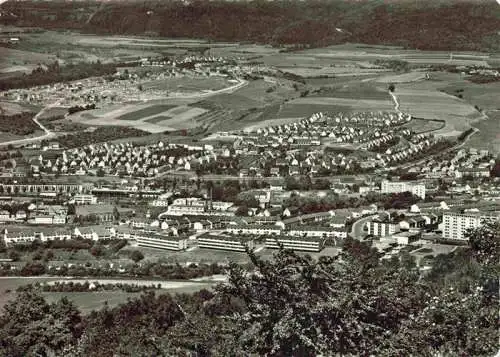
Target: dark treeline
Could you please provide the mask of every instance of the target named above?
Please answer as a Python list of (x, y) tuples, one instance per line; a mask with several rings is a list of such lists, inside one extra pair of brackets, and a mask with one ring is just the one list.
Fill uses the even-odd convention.
[(93, 103), (94, 104), (81, 105), (83, 106), (78, 105), (68, 108), (68, 114), (70, 114), (70, 115), (81, 111), (90, 110), (96, 109), (96, 105)]
[(127, 283), (101, 283), (97, 281), (73, 282), (72, 281), (66, 282), (59, 282), (57, 281), (52, 284), (42, 284), (38, 283), (25, 285), (18, 287), (15, 291), (20, 292), (34, 290), (46, 292), (88, 292), (111, 291), (115, 291), (120, 290), (129, 293), (145, 292), (150, 290), (161, 289), (161, 283), (148, 285), (142, 285)]
[(9, 115), (0, 114), (0, 131), (16, 135), (23, 136), (31, 134), (40, 129), (36, 123), (31, 119), (34, 117), (34, 113), (25, 112), (17, 114)]
[(90, 77), (107, 75), (116, 73), (117, 64), (102, 64), (101, 62), (87, 63), (69, 64), (65, 66), (59, 66), (59, 63), (56, 61), (46, 67), (39, 66), (29, 74), (25, 75), (0, 79), (0, 91), (12, 89), (25, 88), (41, 85), (45, 85), (54, 83), (72, 81)]
[(257, 274), (249, 274), (235, 263), (230, 266), (228, 283), (216, 287), (214, 291), (202, 290), (194, 294), (160, 295), (150, 292), (113, 308), (106, 306), (85, 316), (65, 298), (50, 304), (36, 290), (18, 292), (16, 299), (7, 303), (0, 317), (0, 355), (13, 357), (30, 356), (96, 357), (109, 356), (125, 357), (168, 356), (305, 356), (492, 356), (498, 351), (498, 312), (498, 257), (500, 253), (500, 225), (489, 225), (470, 233), (470, 245), (447, 255), (429, 256), (433, 266), (426, 275), (420, 272), (413, 257), (406, 251), (388, 260), (380, 260), (381, 254), (368, 243), (347, 239), (340, 257), (321, 257), (317, 260), (288, 251), (279, 251), (272, 260), (263, 260), (249, 252)]
[[(58, 141), (60, 145), (68, 149), (84, 146), (97, 143), (107, 142), (118, 139), (130, 137), (138, 137), (147, 135), (150, 133), (135, 128), (112, 126), (101, 126), (103, 127), (98, 127), (93, 131), (88, 131), (80, 132), (77, 134), (68, 134), (58, 137)], [(42, 141), (42, 145), (46, 144), (46, 141)]]
[(304, 2), (296, 1), (259, 1), (243, 2), (207, 1), (197, 0), (186, 4), (180, 1), (112, 2), (99, 5), (94, 2), (24, 2), (10, 1), (0, 7), (18, 17), (5, 17), (4, 22), (21, 26), (43, 27), (53, 29), (73, 29), (102, 34), (150, 35), (168, 37), (198, 38), (227, 41), (249, 41), (279, 45), (318, 46), (348, 42), (375, 44), (394, 44), (421, 49), (450, 49), (475, 50), (499, 47), (496, 35), (500, 13), (500, 9), (494, 1), (469, 2), (465, 1), (374, 2), (367, 1), (317, 0)]
[(44, 261), (35, 261), (26, 263), (19, 269), (13, 270), (11, 263), (6, 263), (0, 264), (0, 276), (39, 276), (47, 274), (51, 276), (72, 277), (86, 277), (91, 276), (96, 278), (100, 277), (105, 278), (119, 277), (124, 278), (154, 278), (184, 280), (220, 274), (225, 273), (225, 268), (215, 264), (192, 264), (188, 266), (182, 266), (178, 264), (152, 263), (148, 262), (140, 264), (131, 264), (120, 269), (121, 268), (113, 268), (108, 264), (103, 264), (103, 266), (97, 266), (70, 265), (56, 266)]

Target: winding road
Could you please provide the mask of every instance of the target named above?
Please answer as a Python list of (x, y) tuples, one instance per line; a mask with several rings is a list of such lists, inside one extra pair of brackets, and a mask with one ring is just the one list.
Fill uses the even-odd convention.
[(13, 140), (5, 142), (0, 142), (0, 146), (15, 145), (21, 145), (33, 142), (44, 140), (54, 136), (55, 135), (37, 120), (43, 115), (47, 109), (57, 106), (60, 103), (56, 103), (48, 106), (44, 108), (35, 115), (32, 120), (45, 132), (40, 136), (22, 139)]

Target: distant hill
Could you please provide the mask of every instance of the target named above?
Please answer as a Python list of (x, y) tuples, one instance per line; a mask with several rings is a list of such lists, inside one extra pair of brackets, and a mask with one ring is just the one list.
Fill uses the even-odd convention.
[(322, 0), (300, 1), (209, 1), (201, 0), (187, 1), (154, 1), (76, 2), (8, 1), (0, 5), (0, 9), (15, 16), (0, 18), (0, 23), (56, 29), (64, 28), (99, 34), (116, 34), (198, 38), (227, 41), (247, 41), (280, 45), (301, 45), (320, 46), (348, 42), (358, 42), (370, 44), (394, 44), (412, 48), (431, 50), (498, 50), (500, 46), (500, 7), (495, 0), (455, 1), (448, 0), (388, 1), (371, 0), (365, 1)]

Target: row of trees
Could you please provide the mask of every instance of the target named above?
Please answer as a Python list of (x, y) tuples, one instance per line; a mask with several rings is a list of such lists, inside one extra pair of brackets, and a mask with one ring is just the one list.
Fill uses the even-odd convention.
[[(42, 260), (26, 262), (23, 266), (20, 267), (6, 263), (0, 264), (0, 276), (38, 276), (46, 274), (54, 276), (95, 277), (157, 278), (168, 279), (175, 279), (184, 280), (224, 273), (225, 268), (215, 264), (192, 264), (188, 266), (183, 266), (177, 263), (169, 263), (144, 261), (139, 264), (132, 263), (121, 267), (113, 266), (107, 262), (99, 264), (94, 264), (90, 261), (83, 265), (66, 265), (58, 266)], [(132, 251), (129, 256), (136, 262), (142, 261), (143, 255), (138, 251)]]
[[(70, 149), (84, 146), (92, 144), (105, 142), (118, 139), (132, 137), (138, 137), (147, 135), (150, 133), (134, 128), (115, 126), (101, 126), (93, 131), (87, 131), (79, 132), (76, 134), (69, 134), (58, 137), (59, 144), (64, 147)], [(42, 140), (42, 145), (46, 145), (46, 142)]]
[(67, 282), (56, 282), (53, 284), (42, 284), (38, 283), (21, 286), (16, 289), (17, 292), (23, 292), (32, 290), (46, 292), (87, 292), (110, 291), (116, 291), (120, 290), (129, 293), (145, 292), (150, 290), (161, 289), (161, 284), (141, 285), (129, 283), (101, 283), (97, 281), (93, 282), (86, 281), (84, 282), (75, 282), (71, 281)]
[(15, 300), (7, 303), (0, 319), (0, 352), (7, 356), (48, 355), (72, 357), (131, 356), (309, 356), (325, 355), (364, 356), (485, 356), (497, 353), (499, 321), (498, 315), (499, 289), (500, 224), (491, 224), (470, 233), (470, 246), (447, 256), (437, 256), (429, 274), (421, 275), (409, 253), (382, 262), (378, 252), (363, 242), (346, 240), (341, 257), (321, 257), (317, 259), (282, 250), (271, 260), (262, 260), (249, 252), (256, 274), (249, 274), (235, 263), (229, 267), (229, 283), (218, 286), (214, 292), (203, 290), (193, 294), (176, 295), (147, 293), (113, 309), (107, 306), (84, 316), (66, 299), (50, 304), (34, 291), (21, 292)]

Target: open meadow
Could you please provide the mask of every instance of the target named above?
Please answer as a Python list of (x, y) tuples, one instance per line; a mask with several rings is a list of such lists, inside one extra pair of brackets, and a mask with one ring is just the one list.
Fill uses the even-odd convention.
[[(65, 296), (75, 304), (84, 313), (88, 313), (94, 310), (102, 308), (106, 302), (111, 307), (125, 302), (130, 298), (138, 297), (142, 293), (132, 293), (116, 290), (118, 291), (76, 292), (44, 292), (42, 293), (48, 302), (55, 302)], [(56, 277), (0, 277), (0, 309), (9, 301), (15, 298), (17, 288), (28, 284), (45, 283), (67, 280), (62, 278)], [(157, 280), (145, 280), (146, 285), (157, 284), (161, 284), (162, 288), (155, 291), (160, 292), (176, 293), (188, 293), (198, 291), (204, 288), (210, 289), (214, 284), (213, 282), (172, 281)], [(121, 282), (133, 284), (141, 284), (141, 280), (115, 279), (107, 279), (91, 278), (87, 281), (92, 282), (98, 281), (102, 283), (108, 283)], [(82, 278), (81, 281), (86, 281)]]

